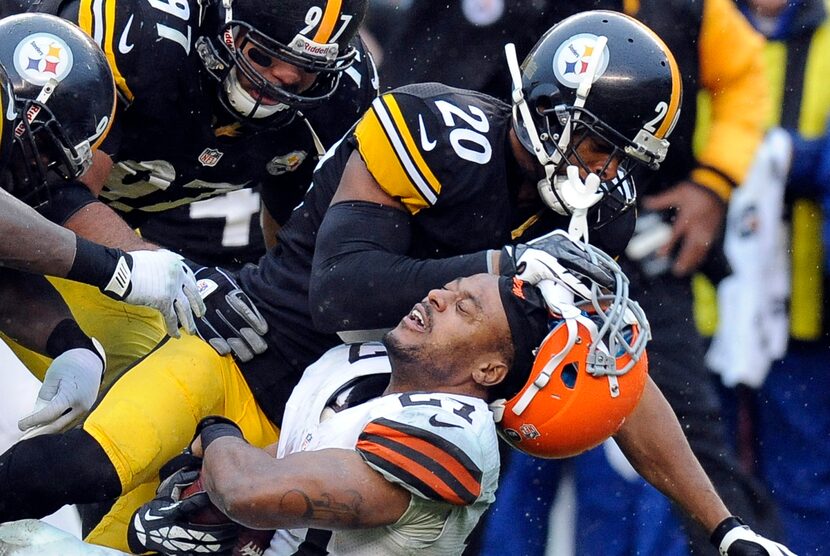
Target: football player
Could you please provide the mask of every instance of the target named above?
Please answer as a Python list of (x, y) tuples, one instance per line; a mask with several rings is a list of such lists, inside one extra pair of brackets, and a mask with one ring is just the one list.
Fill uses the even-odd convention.
[[(276, 232), (272, 229), (273, 219), (264, 217), (264, 233), (260, 220), (261, 197), (258, 188), (234, 191), (184, 206), (149, 215), (141, 223), (141, 236), (147, 240), (169, 248), (200, 264), (237, 270), (246, 263), (256, 263), (268, 248), (276, 243)], [(372, 59), (359, 49), (354, 66), (345, 72), (333, 97), (321, 105), (303, 110), (303, 114), (311, 124), (323, 145), (328, 148), (341, 138), (370, 105), (377, 95), (376, 76)]]
[[(244, 407), (252, 408), (239, 423), (251, 442), (260, 446), (274, 441), (289, 394), (304, 369), (340, 340), (332, 331), (392, 327), (397, 316), (428, 291), (457, 276), (488, 271), (515, 274), (516, 250), (509, 246), (501, 259), (501, 245), (526, 241), (569, 223), (568, 213), (602, 201), (585, 217), (592, 225), (591, 239), (618, 253), (633, 225), (633, 186), (627, 171), (635, 159), (656, 165), (664, 153), (680, 94), (677, 71), (670, 54), (647, 29), (624, 16), (594, 14), (564, 22), (545, 36), (528, 59), (515, 114), (510, 106), (476, 93), (428, 85), (383, 95), (351, 134), (325, 155), (305, 199), (281, 231), (279, 244), (256, 266), (244, 267), (237, 276), (209, 269), (197, 273), (206, 299), (233, 300), (243, 292), (250, 297), (267, 325), (267, 352), (245, 363), (219, 356), (201, 341), (186, 337), (160, 346), (118, 380), (79, 430), (32, 444), (25, 441), (3, 456), (21, 464), (20, 468), (0, 467), (0, 482), (10, 503), (0, 511), (0, 518), (38, 516), (56, 504), (100, 501), (121, 495), (111, 514), (89, 538), (111, 546), (124, 546), (123, 528), (136, 505), (153, 494), (158, 467), (183, 448), (200, 417)], [(580, 101), (574, 88), (562, 87), (561, 102), (552, 102), (558, 81), (551, 64), (560, 45), (571, 45), (572, 38), (594, 30), (610, 37), (607, 49), (619, 49), (621, 56), (601, 56), (593, 92)], [(362, 234), (370, 240), (352, 250), (356, 256), (369, 256), (355, 274), (330, 286), (348, 293), (341, 301), (366, 310), (343, 324), (343, 309), (315, 297), (331, 295), (311, 268), (319, 229), (320, 239), (315, 265), (330, 263), (339, 233), (349, 243)], [(377, 194), (396, 195), (408, 202), (411, 213), (393, 207), (361, 201), (338, 202), (338, 196), (362, 179), (357, 173), (364, 158), (378, 177)], [(544, 236), (536, 247), (559, 259), (557, 263), (602, 281), (603, 270), (586, 262), (584, 252), (570, 242)], [(213, 319), (216, 330), (201, 333), (215, 345), (224, 337), (246, 347), (255, 331), (231, 309)], [(55, 480), (65, 485), (61, 493), (48, 488), (34, 471), (51, 450), (73, 453)], [(600, 193), (588, 192), (588, 201), (577, 199), (585, 187), (567, 189), (566, 165), (576, 181), (589, 180)], [(358, 210), (351, 230), (332, 230), (343, 210)], [(641, 104), (630, 103), (633, 116), (619, 112), (613, 98), (624, 93)], [(606, 181), (588, 177), (591, 167), (581, 162), (597, 164)], [(433, 178), (440, 187), (423, 187), (422, 173)], [(555, 132), (562, 116), (569, 126), (567, 135)], [(334, 217), (320, 225), (333, 200)], [(532, 76), (534, 68), (552, 68), (545, 74)], [(546, 141), (536, 155), (532, 142)], [(585, 53), (593, 43), (575, 44)], [(411, 109), (405, 119), (397, 105)], [(316, 330), (314, 317), (329, 333)], [(364, 247), (377, 247), (377, 255), (365, 252)], [(381, 129), (380, 120), (398, 126)], [(395, 120), (388, 120), (390, 103)]]
[[(41, 86), (34, 98), (19, 98), (0, 64), (0, 210), (3, 215), (0, 227), (0, 330), (54, 359), (45, 376), (45, 383), (38, 396), (39, 412), (21, 421), (21, 429), (39, 433), (60, 431), (77, 421), (94, 402), (106, 359), (101, 347), (83, 333), (60, 297), (40, 274), (63, 276), (94, 286), (115, 299), (156, 308), (164, 314), (170, 335), (178, 336), (179, 321), (190, 333), (196, 333), (191, 308), (200, 316), (204, 309), (191, 271), (176, 256), (168, 251), (127, 253), (92, 243), (48, 221), (17, 197), (41, 206), (49, 201), (50, 192), (61, 187), (63, 180), (80, 176), (88, 166), (92, 150), (108, 130), (115, 103), (114, 85), (103, 52), (75, 26), (54, 16), (40, 14), (30, 18), (29, 41), (18, 58), (0, 61), (24, 68), (22, 73), (33, 86)], [(86, 99), (79, 104), (71, 85), (85, 84)], [(78, 387), (84, 381), (91, 386)]]
[[(350, 95), (336, 96), (345, 103), (335, 113), (347, 123), (334, 123), (346, 130), (374, 97), (376, 86), (373, 66), (355, 33), (366, 11), (366, 0), (216, 1), (48, 1), (23, 0), (5, 3), (0, 12), (17, 14), (27, 9), (46, 10), (77, 23), (104, 48), (112, 67), (120, 100), (113, 129), (101, 146), (84, 181), (62, 189), (46, 216), (85, 237), (125, 249), (153, 249), (132, 230), (145, 216), (233, 190), (260, 185), (267, 216), (281, 224), (301, 199), (323, 147), (302, 112), (332, 100), (343, 86), (362, 95), (360, 107), (352, 106)], [(151, 315), (136, 316), (126, 328), (121, 310), (84, 287), (55, 281), (83, 326), (103, 340), (114, 374), (154, 347), (164, 337), (158, 321)], [(17, 25), (8, 24), (1, 49), (13, 50), (21, 39)], [(18, 350), (29, 366), (42, 368), (45, 364)]]
[[(633, 225), (634, 188), (630, 173), (636, 163), (654, 167), (664, 157), (680, 100), (680, 80), (675, 62), (661, 41), (640, 23), (616, 12), (589, 12), (563, 21), (544, 35), (520, 69), (513, 55), (510, 71), (516, 83), (513, 107), (476, 93), (430, 84), (401, 89), (378, 98), (353, 132), (325, 155), (305, 198), (282, 229), (278, 246), (264, 257), (259, 266), (244, 267), (236, 277), (210, 270), (202, 273), (207, 299), (230, 281), (250, 297), (268, 324), (268, 351), (246, 363), (224, 357), (191, 336), (167, 342), (129, 370), (110, 390), (80, 428), (58, 436), (21, 442), (0, 458), (0, 519), (35, 517), (62, 503), (106, 500), (121, 495), (90, 539), (110, 546), (125, 547), (125, 528), (134, 509), (153, 495), (158, 468), (190, 442), (190, 433), (203, 415), (220, 414), (233, 418), (254, 446), (275, 442), (289, 394), (304, 369), (339, 340), (334, 331), (388, 328), (429, 290), (459, 276), (488, 272), (514, 275), (521, 271), (559, 280), (579, 292), (579, 275), (608, 286), (607, 269), (591, 260), (577, 244), (551, 229), (567, 227), (574, 214), (574, 231), (616, 253), (625, 245)], [(652, 435), (655, 422), (672, 423), (671, 409), (648, 391), (617, 437), (640, 456), (664, 463), (671, 478), (648, 477), (695, 493), (700, 486), (677, 465), (667, 465), (673, 456), (665, 441)], [(242, 343), (246, 336), (233, 312), (224, 314)], [(42, 465), (63, 453), (63, 466), (46, 473)], [(705, 517), (709, 531), (725, 516), (719, 514)], [(684, 453), (684, 464), (695, 466), (695, 460)], [(690, 496), (692, 506), (702, 501), (697, 494)], [(57, 481), (64, 487), (58, 492), (50, 486)]]
[[(561, 305), (550, 314), (540, 290), (521, 280), (484, 274), (453, 281), (441, 289), (430, 291), (384, 339), (383, 343), (349, 344), (332, 349), (307, 370), (288, 402), (276, 456), (247, 444), (239, 428), (225, 418), (207, 417), (198, 426), (191, 453), (204, 459), (182, 458), (185, 465), (164, 481), (156, 498), (136, 511), (130, 526), (130, 546), (134, 552), (155, 551), (168, 555), (219, 553), (235, 543), (238, 527), (227, 521), (212, 526), (196, 517), (211, 503), (235, 522), (256, 529), (277, 528), (266, 554), (276, 556), (310, 552), (338, 554), (461, 554), (475, 524), (494, 498), (499, 466), (496, 429), (520, 450), (527, 443), (546, 443), (547, 435), (560, 435), (562, 427), (575, 427), (591, 413), (585, 404), (573, 412), (570, 402), (532, 393), (543, 375), (566, 382), (574, 363), (582, 368), (569, 388), (586, 392), (585, 381), (600, 387), (589, 396), (593, 403), (612, 410), (620, 402), (609, 393), (611, 383), (619, 388), (619, 396), (632, 395), (614, 429), (633, 410), (648, 380), (644, 352), (648, 325), (636, 304), (616, 295), (604, 317), (631, 311), (631, 317), (615, 323), (633, 339), (620, 353), (632, 364), (613, 377), (591, 376), (592, 358), (576, 344), (554, 341), (555, 351), (540, 350), (534, 361), (534, 346), (550, 342), (548, 318), (559, 319), (551, 333), (593, 322), (578, 311), (569, 314)], [(787, 549), (735, 524), (698, 465), (685, 470), (707, 494), (695, 514), (704, 522), (716, 515), (723, 522), (715, 528), (721, 554), (756, 554), (762, 548), (776, 554), (791, 554)], [(674, 423), (675, 433), (662, 437), (677, 455), (691, 453)], [(508, 428), (503, 417), (494, 428), (492, 411), (507, 397), (505, 411), (520, 416)], [(579, 336), (594, 348), (604, 332), (589, 333), (590, 323)], [(668, 488), (667, 492), (688, 503), (692, 494)], [(656, 472), (655, 463), (639, 460), (641, 471)], [(573, 351), (582, 354), (567, 362)], [(583, 437), (579, 451), (589, 444)], [(659, 395), (650, 389), (646, 396)]]
[[(524, 385), (530, 373), (532, 350), (548, 334), (548, 310), (538, 289), (521, 280), (482, 274), (450, 282), (443, 288), (430, 291), (381, 342), (347, 344), (333, 348), (307, 370), (288, 402), (276, 456), (244, 442), (241, 431), (226, 419), (211, 417), (199, 424), (193, 454), (205, 457), (201, 469), (201, 484), (220, 509), (237, 522), (257, 529), (278, 529), (268, 554), (296, 554), (301, 544), (321, 554), (402, 554), (417, 548), (420, 554), (460, 554), (471, 530), (493, 499), (497, 484), (499, 459), (496, 430), (487, 401), (508, 396), (503, 383)], [(195, 499), (168, 492), (167, 485), (183, 490), (198, 476), (198, 460), (191, 460), (167, 479), (157, 498), (140, 508), (130, 525), (130, 546), (133, 552), (157, 551), (163, 554), (216, 553), (197, 531)], [(232, 546), (236, 537), (233, 524), (227, 523), (204, 530)], [(165, 533), (177, 527), (176, 537)]]

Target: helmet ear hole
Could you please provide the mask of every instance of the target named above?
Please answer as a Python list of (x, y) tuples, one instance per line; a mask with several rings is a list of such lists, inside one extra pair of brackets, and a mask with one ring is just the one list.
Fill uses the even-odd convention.
[(577, 363), (572, 362), (564, 366), (560, 374), (560, 378), (565, 387), (572, 390), (575, 386), (578, 374), (579, 368)]
[(558, 88), (550, 84), (541, 84), (534, 88), (529, 98), (531, 105), (537, 114), (544, 116), (555, 106), (561, 102), (562, 96)]
[(550, 98), (546, 96), (541, 96), (536, 99), (535, 106), (536, 113), (540, 115), (543, 115), (552, 108), (552, 104)]

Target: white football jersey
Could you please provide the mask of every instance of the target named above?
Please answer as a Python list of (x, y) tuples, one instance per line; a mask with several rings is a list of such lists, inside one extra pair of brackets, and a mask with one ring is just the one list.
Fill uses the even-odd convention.
[(352, 388), (364, 377), (390, 374), (390, 367), (384, 346), (380, 342), (342, 345), (332, 349), (307, 369), (287, 403), (278, 449), (278, 458), (296, 452), (333, 448), (356, 449), (368, 464), (390, 481), (408, 490), (412, 495), (409, 507), (402, 517), (392, 525), (371, 529), (330, 531), (314, 529), (277, 530), (265, 555), (321, 554), (321, 548), (330, 554), (369, 556), (415, 554), (422, 556), (461, 554), (467, 538), (483, 512), (493, 502), (499, 471), (499, 456), (493, 416), (484, 400), (456, 394), (424, 392), (384, 395), (353, 405), (346, 403)]

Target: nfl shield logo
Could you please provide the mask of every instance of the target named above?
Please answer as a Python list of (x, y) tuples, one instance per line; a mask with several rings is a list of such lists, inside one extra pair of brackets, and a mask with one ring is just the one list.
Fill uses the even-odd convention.
[(210, 167), (214, 167), (219, 161), (223, 155), (223, 153), (217, 149), (206, 148), (203, 152), (199, 155), (198, 160), (203, 166)]
[(523, 436), (528, 439), (532, 440), (540, 437), (541, 435), (533, 424), (521, 424), (520, 430)]

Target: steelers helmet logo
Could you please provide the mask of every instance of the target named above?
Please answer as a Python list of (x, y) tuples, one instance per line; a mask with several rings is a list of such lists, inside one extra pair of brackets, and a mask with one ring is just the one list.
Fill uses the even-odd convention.
[[(572, 36), (562, 43), (557, 49), (553, 58), (553, 70), (558, 81), (567, 87), (576, 89), (583, 80), (594, 52), (598, 36), (587, 33), (583, 33)], [(593, 79), (594, 83), (605, 71), (609, 63), (610, 53), (607, 44), (600, 55), (599, 64)]]
[(60, 82), (70, 73), (73, 63), (73, 54), (66, 42), (58, 36), (43, 32), (30, 35), (20, 42), (14, 50), (14, 61), (15, 69), (24, 80), (38, 86), (46, 84), (49, 79), (53, 78)]

